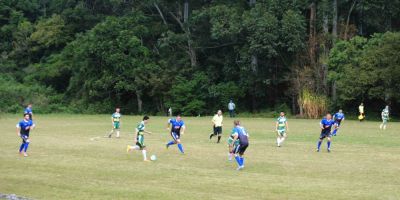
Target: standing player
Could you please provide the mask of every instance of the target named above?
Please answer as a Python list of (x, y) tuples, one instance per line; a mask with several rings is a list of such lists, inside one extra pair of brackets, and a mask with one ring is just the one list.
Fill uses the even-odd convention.
[(231, 161), (233, 156), (234, 156), (234, 152), (235, 146), (236, 148), (239, 144), (239, 140), (235, 140), (234, 142), (235, 134), (236, 134), (235, 127), (234, 128), (229, 136), (228, 141), (228, 160)]
[(284, 112), (280, 112), (280, 116), (277, 120), (276, 123), (277, 141), (277, 145), (279, 148), (287, 136), (287, 133), (286, 133), (288, 130), (289, 129), (287, 120)]
[(243, 156), (249, 144), (248, 139), (249, 136), (245, 129), (240, 125), (240, 121), (239, 120), (235, 120), (234, 123), (234, 127), (232, 131), (233, 139), (233, 143), (235, 144), (237, 140), (239, 144), (235, 146), (234, 150), (235, 158), (238, 164), (238, 166), (237, 170), (240, 170), (244, 168), (244, 158)]
[(381, 115), (382, 121), (381, 126), (380, 124), (380, 129), (386, 130), (387, 123), (389, 120), (389, 106), (386, 106), (382, 111)]
[(228, 108), (231, 119), (232, 118), (236, 117), (235, 116), (235, 111), (236, 105), (234, 104), (232, 98), (228, 104)]
[(27, 151), (30, 142), (29, 137), (30, 130), (32, 130), (35, 126), (35, 125), (31, 119), (30, 121), (30, 115), (28, 114), (24, 114), (24, 119), (19, 122), (16, 126), (17, 130), (17, 135), (22, 138), (22, 143), (19, 149), (19, 152), (21, 155), (23, 150), (23, 154), (26, 158), (28, 156)]
[(173, 140), (166, 144), (166, 148), (168, 149), (171, 145), (177, 144), (179, 151), (183, 154), (184, 154), (184, 150), (180, 140), (181, 133), (183, 136), (185, 129), (185, 125), (183, 120), (182, 120), (180, 115), (177, 115), (175, 119), (169, 119), (167, 125), (167, 130), (169, 130)]
[(149, 161), (147, 158), (146, 151), (146, 147), (144, 143), (144, 133), (151, 134), (151, 132), (145, 130), (145, 126), (148, 122), (149, 121), (149, 117), (148, 116), (144, 116), (142, 122), (140, 122), (137, 126), (135, 130), (135, 140), (134, 140), (136, 145), (134, 146), (127, 145), (127, 152), (129, 152), (133, 149), (134, 150), (141, 150), (142, 152), (144, 161)]
[(364, 120), (365, 118), (364, 108), (364, 104), (362, 103), (361, 103), (358, 109), (359, 109), (359, 117), (358, 117), (360, 122)]
[(213, 128), (213, 132), (214, 133), (210, 134), (209, 139), (211, 140), (213, 136), (218, 136), (217, 144), (218, 143), (220, 143), (221, 136), (222, 132), (223, 120), (222, 111), (220, 110), (218, 110), (216, 115), (212, 118)]
[(321, 132), (317, 146), (317, 152), (321, 151), (320, 150), (320, 147), (324, 138), (327, 138), (327, 151), (330, 152), (331, 138), (331, 127), (333, 126), (334, 122), (330, 113), (327, 113), (325, 118), (322, 119), (320, 123)]
[(24, 113), (24, 115), (27, 114), (29, 115), (29, 119), (32, 120), (33, 120), (33, 119), (32, 104), (27, 104), (29, 105), (25, 108)]
[(113, 127), (111, 131), (108, 136), (110, 139), (112, 135), (115, 131), (116, 133), (116, 137), (119, 138), (120, 136), (120, 125), (121, 119), (120, 108), (116, 108), (116, 112), (112, 114), (111, 118), (112, 122), (112, 125)]
[(338, 130), (341, 124), (341, 121), (342, 123), (345, 119), (345, 116), (342, 110), (343, 109), (339, 109), (339, 111), (333, 116), (334, 124), (334, 131), (332, 133), (333, 136), (336, 136)]

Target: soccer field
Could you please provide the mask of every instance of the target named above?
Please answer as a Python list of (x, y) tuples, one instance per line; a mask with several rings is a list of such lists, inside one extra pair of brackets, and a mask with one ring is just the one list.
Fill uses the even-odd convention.
[[(18, 115), (3, 115), (0, 120), (0, 194), (14, 194), (34, 199), (228, 199), (400, 199), (400, 123), (389, 123), (387, 131), (379, 131), (379, 122), (345, 121), (333, 141), (331, 154), (325, 151), (326, 143), (322, 145), (323, 151), (319, 153), (315, 152), (319, 131), (319, 120), (289, 119), (290, 132), (287, 139), (281, 148), (275, 146), (274, 119), (256, 118), (239, 118), (250, 134), (250, 145), (246, 152), (246, 168), (241, 171), (236, 171), (236, 162), (228, 162), (226, 139), (232, 127), (232, 120), (226, 117), (224, 122), (223, 141), (220, 145), (208, 140), (208, 136), (211, 131), (211, 117), (183, 117), (187, 128), (182, 140), (186, 154), (180, 155), (176, 145), (166, 149), (165, 144), (171, 139), (165, 128), (167, 117), (151, 117), (147, 130), (152, 131), (153, 135), (145, 135), (145, 142), (148, 148), (148, 156), (156, 153), (158, 160), (154, 162), (143, 162), (141, 153), (137, 151), (126, 153), (126, 145), (133, 142), (133, 130), (142, 117), (136, 116), (122, 116), (121, 139), (102, 138), (111, 128), (110, 115), (37, 115), (35, 120), (37, 127), (31, 134), (30, 157), (25, 158), (17, 155), (20, 139), (16, 136), (15, 125), (22, 117)], [(92, 140), (95, 136), (100, 138)]]

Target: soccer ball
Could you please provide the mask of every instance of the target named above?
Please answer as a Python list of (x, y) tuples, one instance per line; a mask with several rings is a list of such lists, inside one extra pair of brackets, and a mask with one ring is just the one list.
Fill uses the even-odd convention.
[(150, 158), (151, 161), (156, 161), (157, 159), (156, 155), (152, 155)]

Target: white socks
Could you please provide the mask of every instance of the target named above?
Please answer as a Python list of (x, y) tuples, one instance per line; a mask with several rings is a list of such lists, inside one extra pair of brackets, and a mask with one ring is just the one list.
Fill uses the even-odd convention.
[(147, 160), (146, 150), (142, 150), (142, 152), (144, 160)]
[(116, 137), (120, 137), (120, 131), (116, 131)]
[(277, 145), (280, 146), (281, 144), (281, 142), (282, 144), (285, 139), (284, 137), (280, 138), (278, 136), (277, 141)]

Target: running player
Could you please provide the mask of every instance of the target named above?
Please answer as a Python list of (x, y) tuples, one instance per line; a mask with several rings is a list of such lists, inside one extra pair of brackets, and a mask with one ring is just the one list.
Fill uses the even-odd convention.
[(317, 152), (321, 151), (320, 150), (321, 145), (324, 138), (327, 138), (327, 151), (330, 152), (331, 138), (331, 127), (333, 126), (334, 122), (330, 113), (327, 113), (325, 118), (322, 119), (320, 123), (321, 132), (317, 146)]
[(28, 147), (30, 142), (29, 137), (30, 130), (34, 129), (35, 125), (31, 119), (30, 121), (30, 116), (27, 112), (27, 114), (24, 114), (24, 119), (19, 122), (16, 126), (17, 130), (17, 135), (22, 138), (22, 143), (19, 149), (19, 154), (23, 154), (26, 158), (28, 156), (27, 151)]
[(334, 124), (334, 131), (332, 133), (333, 136), (336, 136), (337, 132), (340, 127), (342, 121), (343, 122), (345, 120), (345, 116), (342, 110), (343, 109), (339, 109), (339, 111), (333, 116)]
[(288, 123), (284, 112), (280, 112), (280, 116), (277, 120), (276, 123), (277, 141), (277, 145), (279, 148), (287, 136), (287, 132), (289, 127), (288, 128)]
[(110, 139), (111, 137), (114, 132), (116, 132), (116, 137), (119, 138), (120, 136), (120, 125), (121, 119), (120, 108), (116, 108), (116, 112), (112, 114), (111, 118), (112, 122), (112, 127), (113, 127), (111, 131), (108, 136)]
[(135, 130), (135, 146), (133, 146), (127, 145), (127, 152), (129, 152), (133, 149), (134, 150), (141, 150), (142, 152), (144, 161), (149, 161), (147, 158), (146, 151), (146, 147), (144, 143), (144, 133), (151, 134), (151, 132), (145, 130), (145, 126), (148, 122), (149, 121), (149, 117), (148, 116), (144, 116), (142, 121), (138, 124)]
[(382, 121), (381, 126), (380, 124), (380, 129), (386, 130), (387, 123), (389, 120), (389, 106), (386, 106), (382, 111), (381, 115)]
[(28, 119), (33, 120), (33, 119), (32, 104), (27, 104), (29, 105), (25, 108), (24, 112), (24, 116), (26, 114), (28, 114), (30, 118)]
[(212, 118), (213, 128), (213, 132), (214, 133), (210, 134), (209, 139), (211, 140), (213, 136), (218, 136), (217, 144), (218, 143), (219, 143), (221, 138), (222, 132), (223, 120), (222, 111), (220, 110), (218, 110), (216, 115)]
[(231, 161), (233, 156), (234, 156), (234, 149), (238, 144), (239, 146), (239, 140), (235, 140), (235, 144), (234, 141), (234, 136), (236, 132), (233, 130), (235, 130), (234, 128), (229, 136), (228, 141), (228, 160)]
[(177, 115), (175, 119), (169, 119), (167, 125), (167, 130), (169, 130), (173, 140), (166, 144), (166, 148), (168, 149), (171, 145), (177, 144), (179, 151), (183, 154), (184, 154), (184, 150), (180, 140), (180, 136), (183, 135), (186, 127), (184, 121), (182, 120), (180, 115)]
[(237, 160), (238, 166), (237, 170), (242, 170), (244, 167), (244, 158), (243, 156), (249, 144), (248, 139), (249, 136), (244, 127), (240, 126), (240, 122), (239, 120), (235, 120), (234, 123), (234, 127), (232, 131), (234, 136), (233, 143), (237, 143), (236, 142), (238, 139), (239, 143), (234, 149), (235, 158), (236, 162)]

